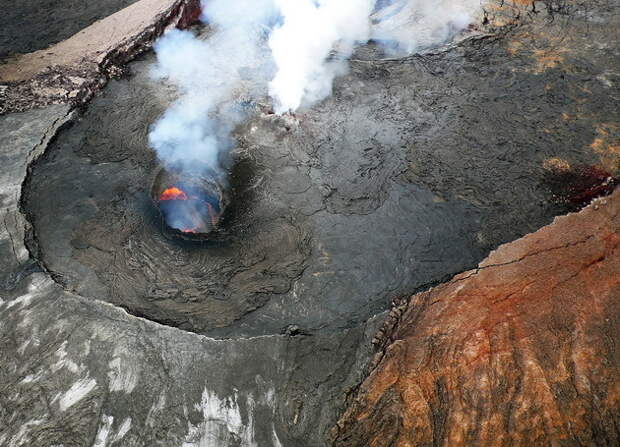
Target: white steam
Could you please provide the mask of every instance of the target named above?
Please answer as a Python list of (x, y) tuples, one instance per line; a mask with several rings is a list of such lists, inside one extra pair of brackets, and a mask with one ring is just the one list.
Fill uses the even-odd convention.
[(406, 55), (418, 50), (446, 42), (456, 33), (466, 27), (480, 9), (480, 0), (397, 0), (373, 14), (373, 28), (371, 38), (383, 44), (395, 55)]
[(156, 151), (161, 161), (169, 166), (194, 167), (199, 163), (218, 171), (220, 153), (231, 147), (230, 132), (243, 117), (242, 109), (233, 99), (243, 83), (244, 78), (259, 78), (264, 75), (263, 60), (259, 43), (266, 32), (266, 27), (274, 13), (271, 0), (239, 0), (232, 2), (225, 0), (209, 0), (203, 7), (203, 20), (208, 22), (213, 28), (207, 40), (201, 40), (189, 31), (171, 30), (156, 42), (157, 64), (153, 71), (154, 77), (166, 79), (178, 88), (180, 97), (152, 127), (149, 137), (150, 144)]
[[(297, 110), (303, 102), (312, 103), (327, 97), (331, 92), (332, 83), (335, 76), (343, 72), (346, 66), (343, 60), (352, 54), (356, 42), (366, 42), (370, 36), (370, 15), (374, 8), (375, 0), (275, 0), (282, 14), (283, 24), (273, 31), (269, 40), (269, 44), (278, 70), (269, 87), (269, 91), (274, 101), (276, 112), (280, 113)], [(327, 58), (335, 47), (338, 43), (338, 57), (331, 59)]]
[(334, 78), (347, 70), (346, 60), (353, 52), (357, 44), (373, 39), (383, 44), (395, 53), (403, 54), (446, 41), (452, 34), (468, 25), (479, 8), (479, 0), (204, 0), (202, 19), (210, 25), (210, 34), (205, 41), (186, 31), (171, 30), (155, 44), (158, 62), (153, 74), (172, 83), (179, 89), (180, 99), (152, 126), (149, 141), (163, 163), (170, 166), (195, 166), (197, 162), (216, 170), (220, 168), (220, 153), (231, 149), (230, 132), (244, 117), (238, 98), (242, 96), (250, 100), (262, 97), (268, 91), (277, 113), (283, 113), (307, 106), (330, 95)]

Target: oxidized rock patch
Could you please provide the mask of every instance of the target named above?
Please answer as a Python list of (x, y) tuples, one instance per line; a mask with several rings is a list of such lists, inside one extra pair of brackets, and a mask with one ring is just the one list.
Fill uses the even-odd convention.
[(564, 445), (615, 445), (620, 441), (617, 429), (620, 411), (620, 352), (615, 342), (620, 336), (620, 190), (610, 197), (599, 199), (580, 213), (558, 218), (549, 226), (496, 250), (474, 270), (458, 275), (448, 283), (412, 297), (408, 303), (398, 306), (383, 331), (383, 346), (373, 370), (335, 429), (335, 446), (349, 446)]

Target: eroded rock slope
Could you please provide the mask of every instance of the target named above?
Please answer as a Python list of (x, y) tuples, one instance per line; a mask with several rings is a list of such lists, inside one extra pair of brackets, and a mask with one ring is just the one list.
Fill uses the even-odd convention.
[(620, 408), (620, 352), (617, 342), (620, 336), (620, 190), (610, 197), (599, 199), (580, 213), (557, 218), (553, 224), (496, 250), (474, 270), (459, 275), (446, 284), (416, 295), (395, 307), (375, 342), (382, 345), (373, 370), (335, 430), (335, 446), (372, 446), (538, 445), (587, 446), (618, 445), (620, 439), (618, 431)]

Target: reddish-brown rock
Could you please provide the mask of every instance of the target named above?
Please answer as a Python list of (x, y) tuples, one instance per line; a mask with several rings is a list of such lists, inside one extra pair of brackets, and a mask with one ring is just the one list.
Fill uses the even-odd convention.
[(394, 447), (427, 446), (620, 446), (620, 189), (611, 196), (597, 200), (581, 212), (558, 218), (551, 225), (496, 250), (474, 270), (459, 275), (450, 282), (396, 304), (398, 319), (387, 319), (383, 336), (373, 340), (380, 348), (373, 369), (333, 432), (335, 446)]

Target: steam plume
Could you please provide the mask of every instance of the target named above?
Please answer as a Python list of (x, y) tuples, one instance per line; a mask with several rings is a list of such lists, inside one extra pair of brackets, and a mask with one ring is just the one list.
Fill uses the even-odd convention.
[(157, 64), (153, 71), (154, 77), (166, 79), (177, 87), (180, 97), (152, 127), (148, 140), (164, 164), (190, 168), (200, 162), (215, 170), (219, 170), (219, 154), (231, 148), (230, 131), (243, 117), (243, 111), (233, 100), (238, 89), (242, 88), (244, 77), (259, 78), (264, 75), (263, 60), (259, 43), (268, 31), (267, 27), (275, 13), (271, 0), (238, 0), (234, 3), (227, 0), (209, 0), (203, 7), (203, 19), (213, 27), (211, 34), (206, 40), (201, 40), (188, 31), (171, 30), (156, 42)]
[(220, 170), (220, 154), (231, 148), (230, 131), (245, 117), (237, 101), (241, 90), (248, 99), (264, 97), (268, 90), (277, 113), (291, 112), (320, 100), (330, 95), (334, 78), (347, 70), (346, 60), (353, 52), (356, 44), (374, 39), (384, 43), (393, 52), (402, 54), (445, 41), (451, 34), (467, 25), (480, 4), (477, 0), (205, 0), (202, 19), (211, 25), (212, 31), (205, 41), (188, 31), (170, 30), (154, 45), (158, 61), (154, 71), (155, 76), (166, 79), (178, 88), (180, 97), (152, 127), (148, 140), (165, 165), (193, 167), (197, 161), (215, 170)]
[[(337, 74), (343, 73), (346, 68), (344, 59), (349, 57), (353, 51), (355, 43), (368, 41), (370, 34), (370, 15), (373, 11), (375, 0), (325, 0), (316, 2), (312, 0), (275, 0), (283, 19), (283, 24), (272, 32), (269, 43), (278, 70), (275, 78), (271, 81), (269, 91), (274, 100), (276, 112), (281, 113), (291, 110), (295, 111), (305, 101), (310, 103), (323, 99), (331, 93), (332, 81)], [(329, 60), (328, 56), (334, 47), (338, 43), (338, 58)]]
[(453, 35), (467, 26), (480, 8), (480, 0), (397, 0), (390, 3), (373, 14), (373, 28), (371, 38), (376, 41), (383, 43), (393, 56), (404, 55), (445, 42)]

